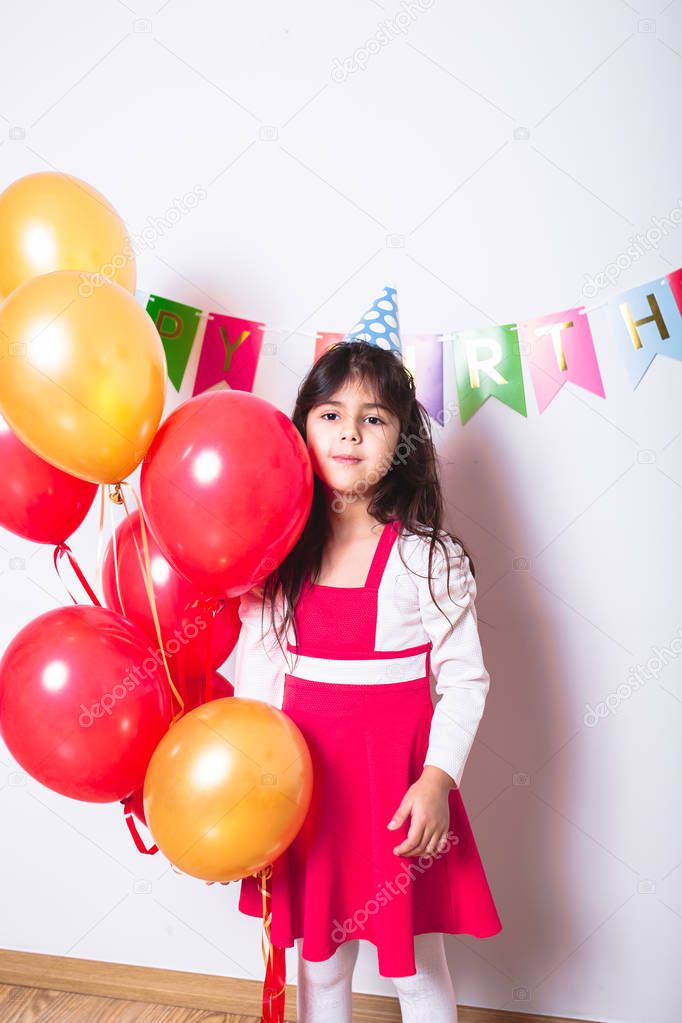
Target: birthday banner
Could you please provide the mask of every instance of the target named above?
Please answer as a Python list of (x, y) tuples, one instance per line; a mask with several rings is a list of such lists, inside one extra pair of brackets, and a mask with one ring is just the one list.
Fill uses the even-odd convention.
[[(491, 396), (527, 417), (526, 389), (521, 365), (525, 360), (537, 408), (540, 415), (568, 382), (605, 399), (589, 312), (584, 306), (576, 306), (519, 323), (405, 335), (399, 342), (402, 359), (414, 378), (418, 397), (432, 418), (444, 426), (444, 344), (452, 345), (460, 420), (464, 425)], [(252, 391), (267, 327), (263, 322), (209, 312), (164, 297), (135, 292), (154, 322), (166, 351), (169, 379), (179, 392), (195, 342), (200, 345), (193, 396), (223, 383), (234, 389)], [(682, 267), (668, 275), (630, 289), (606, 302), (613, 340), (635, 390), (657, 354), (682, 360)], [(337, 332), (316, 333), (311, 365), (333, 344), (348, 335)]]

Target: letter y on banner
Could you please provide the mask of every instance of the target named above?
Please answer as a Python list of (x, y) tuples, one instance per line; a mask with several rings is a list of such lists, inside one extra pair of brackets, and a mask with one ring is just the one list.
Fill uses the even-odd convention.
[(235, 317), (211, 313), (208, 317), (193, 392), (195, 396), (224, 380), (233, 389), (252, 391), (261, 350), (265, 324)]

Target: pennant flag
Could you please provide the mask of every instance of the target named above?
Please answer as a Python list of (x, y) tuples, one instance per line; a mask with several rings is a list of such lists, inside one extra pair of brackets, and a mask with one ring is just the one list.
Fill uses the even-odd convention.
[(344, 337), (343, 341), (356, 341), (365, 340), (372, 344), (401, 354), (401, 344), (399, 332), (399, 325), (396, 288), (387, 286), (366, 313)]
[(484, 328), (474, 328), (455, 331), (454, 354), (458, 396), (461, 422), (465, 424), (490, 396), (494, 396), (523, 415), (527, 415), (521, 366), (517, 325), (509, 324)]
[(623, 358), (634, 389), (638, 386), (656, 355), (663, 354), (676, 359), (682, 359), (682, 314), (675, 299), (675, 294), (679, 294), (679, 278), (674, 273), (674, 290), (668, 278), (658, 279), (633, 288), (609, 301), (609, 308), (614, 334)]
[(201, 310), (152, 294), (149, 298), (146, 309), (153, 320), (161, 338), (165, 350), (169, 377), (176, 390), (180, 389), (193, 343), (200, 323)]
[(194, 386), (193, 395), (203, 392), (224, 380), (231, 388), (246, 391), (252, 391), (262, 345), (265, 323), (218, 314), (210, 314), (207, 322)]
[(431, 417), (443, 427), (445, 420), (443, 377), (443, 334), (416, 334), (407, 338), (403, 345), (403, 361), (414, 379), (418, 398)]
[[(362, 318), (348, 332), (319, 332), (315, 335), (313, 363), (335, 343), (363, 340), (397, 354), (414, 379), (418, 398), (433, 420), (445, 426), (444, 384), (446, 340), (453, 354), (461, 423), (466, 423), (492, 394), (520, 414), (527, 416), (520, 352), (522, 342), (539, 411), (543, 413), (567, 381), (599, 396), (605, 397), (590, 320), (583, 304), (522, 322), (458, 330), (447, 333), (415, 333), (403, 344), (400, 335), (396, 289), (387, 285)], [(296, 355), (296, 374), (301, 378), (310, 367), (309, 344), (282, 346), (263, 342), (267, 325), (253, 320), (215, 314), (137, 289), (134, 297), (150, 314), (164, 345), (170, 380), (179, 391), (194, 345), (198, 350), (194, 395), (217, 385), (252, 391), (261, 352), (271, 349), (290, 359)], [(615, 337), (635, 389), (656, 355), (660, 353), (682, 361), (682, 267), (663, 277), (631, 289), (606, 302)], [(274, 337), (287, 331), (270, 328)]]
[(314, 363), (334, 344), (344, 339), (343, 333), (325, 332), (317, 332), (315, 339), (313, 362)]
[(666, 277), (670, 287), (678, 309), (682, 314), (682, 269), (678, 268)]
[(583, 307), (577, 307), (529, 320), (519, 324), (519, 333), (524, 346), (539, 412), (543, 412), (562, 387), (568, 381), (604, 398), (604, 390), (589, 322)]

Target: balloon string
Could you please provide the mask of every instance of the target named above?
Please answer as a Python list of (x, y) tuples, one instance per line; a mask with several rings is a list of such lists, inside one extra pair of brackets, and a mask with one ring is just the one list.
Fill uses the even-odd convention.
[(186, 674), (185, 667), (183, 660), (180, 658), (176, 665), (176, 682), (180, 691), (187, 703), (191, 703), (191, 696), (189, 680)]
[[(263, 931), (267, 937), (269, 948), (266, 954), (263, 932), (261, 934), (261, 947), (265, 968), (265, 977), (263, 986), (261, 1023), (283, 1023), (284, 1017), (286, 982), (286, 961), (284, 948), (274, 947), (271, 938), (272, 910), (268, 910), (267, 901), (272, 896), (268, 891), (267, 881), (272, 875), (272, 865), (270, 864), (254, 875), (258, 878), (259, 890), (262, 895), (262, 911)], [(279, 989), (275, 991), (271, 989), (280, 983)]]
[(262, 911), (263, 931), (261, 934), (261, 949), (265, 968), (267, 968), (268, 962), (268, 955), (265, 948), (265, 934), (270, 941), (270, 933), (271, 913), (268, 912), (267, 901), (268, 896), (267, 887), (267, 879), (271, 874), (271, 867), (270, 865), (257, 873), (259, 889), (262, 895)]
[(160, 650), (170, 687), (179, 704), (179, 711), (172, 717), (171, 726), (185, 713), (185, 704), (173, 681), (166, 656), (156, 604), (151, 573), (151, 563), (148, 546), (146, 526), (140, 500), (134, 488), (126, 480), (115, 484), (115, 493), (117, 498), (119, 496), (129, 518), (130, 514), (122, 488), (128, 486), (138, 506), (140, 526), (144, 551), (144, 558), (140, 561), (140, 566), (151, 609)]
[[(143, 513), (140, 508), (138, 500), (138, 508), (140, 520), (140, 530), (143, 535), (143, 549), (140, 548), (135, 530), (131, 528), (130, 533), (130, 537), (135, 548), (138, 560), (143, 577), (145, 573), (144, 540), (144, 535), (145, 523)], [(111, 496), (114, 503), (122, 503), (128, 516), (130, 515), (125, 500), (123, 493), (116, 490)], [(117, 586), (119, 598), (123, 608), (123, 603), (119, 584), (117, 578)], [(136, 495), (134, 489), (132, 494)]]
[(206, 670), (204, 692), (204, 703), (210, 702), (212, 695), (212, 636), (216, 612), (212, 607), (209, 611), (207, 625), (207, 655)]
[(74, 604), (78, 604), (78, 602), (62, 577), (59, 567), (59, 559), (65, 554), (78, 578), (94, 605), (101, 606), (100, 601), (87, 581), (76, 560), (69, 546), (64, 541), (55, 546), (53, 553), (53, 560), (57, 574), (72, 600)]
[(105, 484), (100, 484), (98, 488), (100, 496), (100, 508), (98, 532), (97, 549), (95, 576), (95, 585), (100, 592), (103, 592), (102, 576), (103, 562), (104, 532), (105, 504)]
[(226, 604), (226, 599), (215, 596), (200, 596), (192, 601), (187, 607), (192, 608), (198, 606), (207, 615), (207, 652), (203, 693), (203, 702), (208, 702), (212, 697), (212, 678), (213, 674), (212, 655), (212, 648), (215, 618), (224, 608)]
[(140, 836), (133, 818), (131, 806), (132, 796), (130, 796), (120, 802), (123, 804), (126, 823), (131, 834), (138, 851), (144, 854), (152, 855), (158, 852), (158, 846), (155, 844), (147, 848), (141, 836)]
[[(120, 574), (119, 555), (116, 524), (115, 526), (112, 505), (117, 502), (113, 497), (109, 504), (109, 512), (111, 528), (111, 539), (113, 555), (115, 584), (119, 606), (123, 615), (128, 617), (124, 603), (120, 581)], [(131, 534), (134, 539), (134, 531), (131, 529)], [(141, 558), (138, 550), (138, 558), (141, 563)]]

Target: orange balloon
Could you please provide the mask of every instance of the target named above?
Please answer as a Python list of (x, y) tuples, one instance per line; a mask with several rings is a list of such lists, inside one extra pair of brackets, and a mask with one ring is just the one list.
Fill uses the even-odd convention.
[(103, 195), (84, 181), (71, 175), (50, 171), (30, 174), (16, 180), (0, 194), (0, 297), (6, 296), (15, 288), (33, 277), (58, 270), (78, 270), (100, 273), (104, 279), (114, 281), (132, 292), (136, 282), (136, 261), (132, 243), (124, 224), (114, 208)]
[(143, 794), (144, 811), (148, 826), (161, 852), (181, 871), (204, 880), (225, 882), (236, 880), (266, 867), (290, 845), (304, 822), (312, 797), (313, 770), (310, 753), (300, 729), (286, 714), (266, 702), (249, 698), (227, 697), (204, 704), (189, 712), (173, 725), (155, 749), (146, 772)]
[(12, 429), (30, 449), (47, 461), (74, 476), (97, 483), (118, 483), (133, 471), (147, 453), (163, 414), (167, 377), (164, 347), (152, 320), (133, 296), (120, 286), (77, 271), (60, 271), (33, 278), (19, 287), (0, 305), (0, 410)]

